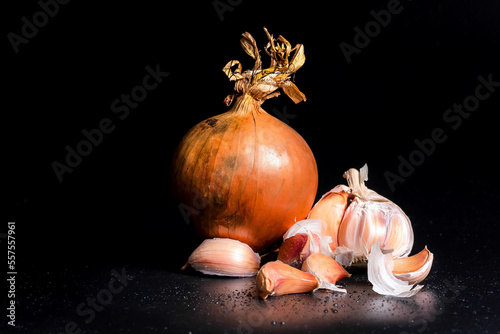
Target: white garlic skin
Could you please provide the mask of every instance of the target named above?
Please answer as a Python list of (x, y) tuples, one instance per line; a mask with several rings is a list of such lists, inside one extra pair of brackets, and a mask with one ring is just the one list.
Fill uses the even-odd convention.
[[(423, 288), (423, 285), (416, 285), (417, 282), (412, 282), (398, 278), (393, 274), (394, 260), (392, 254), (389, 252), (382, 252), (379, 241), (372, 245), (370, 254), (368, 258), (367, 270), (369, 282), (373, 284), (373, 290), (379, 294), (397, 297), (410, 297), (414, 295)], [(429, 258), (430, 262), (430, 266), (424, 266), (429, 269), (432, 264), (432, 258)]]
[(365, 201), (359, 198), (354, 198), (345, 213), (339, 229), (338, 237), (340, 245), (344, 246), (354, 251), (355, 261), (366, 260), (372, 246), (376, 242), (380, 242), (381, 247), (387, 250), (392, 249), (394, 258), (404, 257), (409, 255), (413, 246), (414, 239), (413, 232), (410, 220), (399, 207), (390, 201), (380, 202)]

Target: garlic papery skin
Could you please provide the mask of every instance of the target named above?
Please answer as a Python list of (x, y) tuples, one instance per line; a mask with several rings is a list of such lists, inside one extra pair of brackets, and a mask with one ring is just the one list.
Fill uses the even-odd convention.
[(380, 247), (380, 242), (377, 242), (372, 245), (368, 260), (367, 269), (369, 282), (373, 285), (373, 290), (379, 294), (400, 297), (410, 297), (416, 294), (424, 285), (419, 285), (411, 284), (407, 281), (399, 279), (393, 274), (394, 260), (390, 250), (384, 253)]
[(325, 221), (327, 227), (326, 231), (326, 235), (332, 237), (332, 241), (329, 246), (333, 252), (339, 245), (338, 240), (338, 230), (346, 209), (349, 203), (349, 195), (350, 191), (348, 187), (344, 185), (339, 185), (328, 192), (324, 194), (321, 198), (313, 207), (308, 215), (307, 219), (320, 219)]
[(333, 253), (333, 258), (340, 264), (345, 267), (347, 267), (351, 266), (354, 261), (354, 251), (344, 246), (338, 246)]
[(421, 252), (417, 254), (410, 257), (394, 259), (394, 266), (392, 272), (396, 278), (414, 284), (419, 283), (426, 278), (430, 271), (432, 266), (434, 257), (432, 253), (425, 247)]
[(278, 260), (293, 267), (300, 268), (304, 260), (312, 254), (317, 253), (322, 253), (333, 256), (329, 246), (331, 242), (331, 237), (326, 235), (326, 224), (324, 221), (317, 219), (304, 219), (292, 225), (283, 237), (283, 243), (280, 248), (278, 256)]
[(251, 277), (256, 275), (260, 266), (260, 256), (256, 253), (246, 244), (236, 240), (227, 238), (214, 238), (204, 240), (193, 252), (190, 256), (187, 263), (182, 269), (185, 269), (190, 266), (194, 269), (205, 274), (210, 275), (237, 277)]
[(319, 284), (315, 276), (290, 266), (279, 261), (271, 261), (262, 266), (257, 275), (256, 283), (258, 293), (260, 298), (265, 299), (269, 296), (278, 296), (288, 294), (310, 292), (318, 288)]
[(346, 293), (347, 291), (335, 285), (337, 281), (345, 277), (350, 277), (351, 275), (335, 260), (324, 254), (316, 253), (309, 256), (303, 263), (301, 270), (313, 275), (318, 279), (319, 285), (317, 289), (326, 289)]
[(359, 198), (355, 198), (346, 210), (344, 217), (339, 229), (339, 244), (353, 250), (354, 252), (355, 261), (366, 260), (372, 246), (375, 242), (379, 241), (384, 249), (394, 249), (393, 257), (403, 257), (408, 255), (411, 251), (413, 244), (413, 233), (410, 221), (404, 213), (393, 202), (376, 202), (364, 201)]
[(410, 218), (394, 203), (365, 186), (364, 182), (368, 180), (368, 168), (366, 164), (359, 171), (355, 169), (349, 169), (344, 175), (348, 182), (351, 193), (355, 197), (348, 206), (344, 214), (338, 233), (338, 241), (339, 245), (344, 246), (354, 251), (355, 261), (366, 260), (372, 246), (375, 242), (379, 242), (383, 249), (393, 249), (392, 257), (396, 258), (408, 256), (413, 246), (414, 238)]

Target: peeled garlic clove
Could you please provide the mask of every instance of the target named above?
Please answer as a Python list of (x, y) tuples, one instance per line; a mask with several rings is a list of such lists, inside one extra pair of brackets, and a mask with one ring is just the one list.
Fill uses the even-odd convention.
[(344, 185), (339, 185), (328, 192), (324, 194), (318, 202), (312, 208), (307, 218), (310, 219), (320, 219), (326, 222), (327, 228), (325, 234), (333, 238), (329, 246), (333, 252), (339, 245), (338, 240), (338, 231), (345, 211), (348, 205), (349, 193), (349, 188)]
[(300, 268), (303, 262), (310, 254), (319, 253), (332, 254), (329, 245), (332, 238), (326, 235), (326, 224), (324, 221), (317, 219), (306, 219), (295, 223), (289, 229), (283, 236), (283, 243), (280, 248), (278, 256), (278, 260), (295, 267)]
[(318, 280), (319, 284), (318, 289), (326, 288), (327, 289), (346, 293), (347, 291), (336, 286), (336, 282), (342, 278), (351, 276), (339, 263), (325, 254), (317, 253), (308, 257), (303, 264), (301, 270), (315, 276)]
[(272, 261), (274, 262), (269, 262), (262, 266), (257, 275), (257, 290), (260, 298), (265, 299), (269, 296), (278, 296), (288, 294), (310, 292), (317, 288), (319, 284), (315, 276), (312, 275), (278, 261)]
[(256, 253), (246, 244), (236, 240), (227, 238), (215, 238), (213, 239), (207, 239), (202, 242), (198, 248), (196, 248), (190, 256), (187, 263), (182, 269), (186, 269), (189, 265), (196, 270), (209, 275), (213, 275), (237, 277), (248, 277), (255, 276), (259, 270), (260, 262), (260, 256)]
[(410, 257), (394, 259), (394, 267), (392, 271), (395, 277), (401, 280), (409, 282), (409, 284), (414, 284), (419, 283), (426, 278), (429, 273), (432, 266), (433, 260), (433, 254), (425, 247), (421, 252), (417, 254)]
[(424, 285), (416, 285), (407, 281), (399, 279), (393, 274), (394, 262), (391, 252), (384, 253), (380, 247), (380, 242), (377, 242), (372, 245), (370, 255), (369, 253), (367, 268), (369, 281), (373, 286), (373, 290), (378, 293), (384, 295), (388, 295), (398, 297), (410, 297), (416, 294)]
[(346, 210), (339, 228), (338, 237), (339, 244), (353, 250), (354, 251), (355, 261), (366, 260), (372, 246), (376, 242), (380, 242), (382, 249), (394, 249), (392, 256), (396, 258), (407, 256), (411, 251), (413, 244), (413, 232), (410, 220), (402, 210), (397, 205), (386, 198), (367, 188), (364, 183), (368, 178), (368, 169), (366, 165), (358, 171), (355, 169), (350, 169), (343, 175), (347, 180), (353, 196), (356, 196), (349, 205)]

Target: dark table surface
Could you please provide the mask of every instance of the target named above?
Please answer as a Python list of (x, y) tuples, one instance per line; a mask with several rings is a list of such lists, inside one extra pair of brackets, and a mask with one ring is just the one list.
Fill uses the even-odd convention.
[[(351, 279), (344, 279), (342, 283), (348, 290), (348, 294), (323, 292), (282, 296), (263, 301), (257, 298), (254, 278), (233, 279), (185, 274), (147, 267), (127, 266), (124, 272), (121, 266), (97, 267), (78, 266), (52, 270), (42, 270), (35, 274), (25, 274), (21, 277), (19, 302), (18, 331), (29, 333), (55, 333), (64, 332), (65, 326), (73, 326), (85, 333), (253, 333), (288, 332), (296, 333), (365, 332), (431, 333), (466, 332), (496, 333), (499, 329), (498, 300), (499, 284), (469, 268), (458, 271), (438, 260), (431, 276), (425, 282), (426, 287), (412, 298), (398, 298), (382, 296), (373, 292), (365, 274), (362, 270), (354, 270)], [(102, 290), (107, 289), (113, 270), (128, 275), (126, 286), (110, 298)], [(90, 314), (92, 307), (87, 298), (97, 300), (98, 310)], [(500, 270), (494, 269), (490, 275), (498, 275)], [(470, 282), (484, 282), (480, 287)]]
[[(277, 297), (260, 300), (257, 296), (254, 278), (226, 278), (199, 274), (193, 270), (181, 271), (181, 267), (197, 241), (192, 237), (159, 229), (152, 234), (151, 228), (166, 222), (173, 211), (137, 214), (137, 227), (135, 233), (110, 231), (101, 232), (100, 238), (76, 239), (71, 242), (52, 240), (46, 245), (46, 239), (35, 241), (28, 237), (29, 232), (19, 221), (17, 232), (19, 249), (27, 248), (26, 239), (37, 243), (28, 249), (36, 253), (30, 255), (25, 251), (19, 253), (16, 300), (17, 304), (16, 332), (31, 333), (61, 333), (68, 326), (70, 332), (83, 333), (235, 333), (299, 332), (304, 333), (357, 332), (438, 333), (495, 333), (499, 331), (500, 260), (495, 255), (499, 248), (492, 232), (484, 228), (500, 218), (494, 211), (493, 203), (499, 197), (478, 185), (478, 198), (490, 198), (484, 201), (472, 200), (470, 196), (456, 191), (433, 197), (439, 208), (429, 208), (413, 218), (416, 241), (413, 254), (426, 244), (435, 256), (434, 267), (424, 283), (424, 289), (412, 298), (395, 298), (375, 294), (367, 280), (366, 269), (362, 264), (349, 269), (352, 276), (339, 282), (348, 290), (347, 294), (322, 291)], [(432, 221), (417, 223), (419, 215), (426, 217), (432, 217)], [(428, 197), (414, 202), (416, 207), (428, 202)], [(184, 242), (179, 236), (191, 241)], [(6, 319), (2, 323), (5, 329)]]
[[(498, 112), (500, 108), (500, 26), (498, 1), (357, 1), (328, 5), (311, 2), (227, 1), (192, 2), (99, 4), (56, 1), (9, 2), (6, 8), (4, 98), (4, 167), (6, 206), (0, 226), (0, 247), (5, 255), (8, 221), (16, 222), (16, 328), (7, 325), (8, 280), (3, 288), (0, 333), (247, 333), (286, 332), (497, 333), (500, 329), (500, 271), (498, 231), (500, 198), (498, 170)], [(422, 291), (412, 298), (402, 299), (379, 296), (370, 288), (364, 268), (352, 268), (352, 277), (341, 280), (348, 294), (319, 292), (258, 300), (253, 280), (212, 277), (179, 269), (199, 242), (170, 195), (169, 167), (174, 149), (185, 133), (196, 123), (227, 110), (221, 102), (234, 88), (220, 69), (231, 59), (241, 60), (244, 70), (254, 65), (238, 44), (242, 32), (251, 32), (260, 48), (267, 42), (263, 28), (305, 46), (306, 64), (295, 74), (294, 81), (307, 97), (307, 102), (294, 105), (285, 95), (265, 102), (262, 108), (291, 126), (305, 138), (316, 158), (319, 174), (318, 197), (341, 182), (343, 171), (368, 163), (370, 170), (368, 186), (397, 203), (412, 220), (415, 237), (414, 254), (427, 246), (435, 254), (435, 262)], [(96, 128), (108, 130), (86, 155), (59, 178), (55, 163), (64, 163), (69, 150), (74, 149)], [(391, 187), (387, 172), (398, 175), (401, 161), (413, 157), (416, 166)], [(163, 72), (158, 83), (141, 98), (140, 88), (150, 71)], [(436, 130), (442, 135), (425, 154), (418, 143), (429, 142)], [(126, 104), (133, 92), (140, 102)], [(3, 256), (3, 273), (8, 277), (7, 259)], [(368, 42), (358, 32), (370, 29)]]

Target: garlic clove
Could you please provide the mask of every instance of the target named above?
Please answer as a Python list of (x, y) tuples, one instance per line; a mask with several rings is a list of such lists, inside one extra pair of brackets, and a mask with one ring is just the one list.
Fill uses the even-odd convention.
[(407, 257), (410, 253), (412, 249), (414, 241), (414, 236), (410, 219), (408, 217), (395, 203), (388, 203), (389, 209), (387, 220), (387, 230), (384, 242), (384, 249), (394, 249), (393, 258)]
[[(365, 202), (360, 205), (363, 214), (364, 220), (359, 223), (358, 228), (360, 232), (360, 237), (358, 241), (358, 250), (362, 250), (362, 254), (366, 259), (370, 251), (371, 245), (378, 241), (383, 242), (385, 238), (388, 223), (385, 214), (387, 209), (384, 204), (373, 202)], [(382, 246), (385, 250), (386, 247), (384, 243)]]
[(324, 221), (317, 219), (307, 219), (294, 223), (283, 236), (283, 243), (280, 248), (278, 256), (278, 260), (294, 267), (300, 268), (303, 262), (310, 254), (319, 253), (323, 253), (328, 255), (332, 254), (329, 245), (331, 242), (331, 237), (326, 235), (326, 224)]
[(256, 275), (260, 266), (260, 256), (256, 253), (246, 244), (236, 240), (227, 238), (205, 239), (193, 252), (190, 256), (187, 263), (181, 269), (185, 269), (190, 266), (196, 270), (209, 275), (227, 276), (236, 277), (251, 277)]
[(396, 278), (414, 284), (419, 283), (426, 278), (430, 271), (432, 266), (434, 255), (428, 250), (426, 246), (421, 252), (417, 254), (410, 257), (394, 259), (394, 266), (392, 272)]
[(408, 281), (402, 280), (393, 274), (394, 262), (391, 252), (393, 251), (383, 252), (380, 246), (380, 242), (377, 242), (372, 245), (370, 255), (369, 253), (367, 268), (369, 282), (373, 284), (373, 290), (378, 293), (384, 295), (388, 295), (398, 297), (410, 297), (416, 294), (424, 285), (417, 285)]
[(312, 208), (307, 218), (310, 219), (320, 219), (326, 222), (327, 228), (325, 234), (333, 238), (329, 246), (333, 252), (339, 245), (338, 242), (338, 232), (340, 224), (349, 201), (349, 188), (344, 185), (339, 185), (328, 192), (324, 194), (318, 202)]
[(283, 241), (283, 242), (279, 249), (278, 257), (277, 259), (282, 262), (291, 266), (298, 268), (303, 261), (310, 255), (309, 246), (310, 238), (308, 234), (300, 233), (295, 235)]
[(366, 260), (372, 244), (377, 241), (383, 241), (385, 234), (385, 221), (382, 213), (377, 210), (375, 203), (363, 201), (356, 197), (347, 209), (339, 229), (339, 244), (354, 251), (355, 262)]
[(288, 294), (310, 292), (317, 288), (319, 284), (315, 276), (307, 273), (278, 261), (272, 261), (274, 262), (269, 262), (262, 266), (257, 275), (256, 283), (258, 293), (260, 298), (265, 299), (269, 296), (278, 296)]
[(316, 253), (308, 257), (303, 264), (301, 270), (315, 276), (318, 280), (319, 283), (318, 290), (323, 288), (346, 293), (347, 291), (336, 286), (336, 282), (342, 278), (351, 276), (337, 261), (324, 254)]

